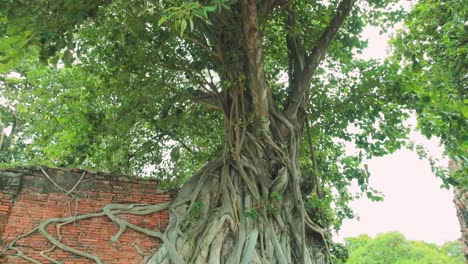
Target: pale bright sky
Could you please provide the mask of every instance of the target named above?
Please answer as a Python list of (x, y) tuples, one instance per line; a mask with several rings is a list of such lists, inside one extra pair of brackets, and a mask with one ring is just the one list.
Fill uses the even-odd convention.
[[(370, 185), (383, 193), (385, 197), (383, 202), (372, 202), (366, 198), (362, 198), (351, 203), (351, 206), (359, 216), (359, 219), (345, 221), (337, 238), (340, 242), (341, 238), (357, 236), (361, 234), (367, 234), (373, 237), (377, 234), (392, 231), (398, 231), (404, 234), (409, 240), (422, 240), (440, 245), (447, 241), (457, 240), (460, 236), (460, 230), (453, 201), (453, 194), (451, 190), (441, 189), (441, 181), (431, 171), (430, 166), (427, 160), (420, 160), (414, 152), (407, 150), (401, 150), (391, 155), (380, 158), (375, 158), (369, 161), (369, 169), (371, 173)], [(423, 144), (436, 157), (441, 157), (443, 150), (438, 144), (437, 139), (428, 140), (418, 133), (413, 131), (412, 140)], [(441, 161), (449, 163), (446, 158)]]
[[(377, 234), (392, 231), (398, 231), (404, 234), (409, 240), (422, 240), (440, 245), (447, 241), (457, 240), (461, 235), (454, 204), (453, 203), (453, 191), (440, 188), (441, 182), (431, 171), (428, 160), (419, 160), (417, 154), (408, 150), (401, 150), (391, 155), (380, 158), (375, 158), (369, 161), (369, 169), (371, 173), (370, 185), (383, 193), (385, 197), (383, 202), (371, 202), (366, 198), (362, 198), (351, 203), (351, 207), (359, 215), (359, 219), (345, 221), (339, 234), (334, 238), (339, 242), (345, 237), (350, 237), (367, 234), (373, 237)], [(362, 58), (369, 58), (382, 59), (386, 57), (388, 36), (380, 36), (377, 29), (367, 28), (364, 33), (365, 37), (369, 39), (369, 48), (363, 53)], [(431, 155), (440, 159), (444, 165), (448, 165), (448, 159), (442, 157), (443, 148), (439, 146), (439, 139), (428, 140), (418, 132), (412, 131), (411, 140), (424, 145), (430, 151)], [(411, 125), (415, 125), (415, 120), (410, 120)]]

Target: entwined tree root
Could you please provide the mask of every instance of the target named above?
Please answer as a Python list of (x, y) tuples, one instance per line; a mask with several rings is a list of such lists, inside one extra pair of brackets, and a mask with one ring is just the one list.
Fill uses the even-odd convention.
[[(19, 248), (15, 247), (16, 243), (21, 239), (36, 233), (39, 233), (54, 245), (50, 248), (40, 252), (40, 255), (51, 262), (57, 264), (62, 262), (51, 258), (45, 254), (52, 252), (55, 248), (59, 248), (64, 251), (72, 253), (92, 260), (99, 264), (103, 263), (99, 257), (89, 253), (76, 249), (61, 242), (62, 237), (60, 233), (61, 227), (78, 221), (98, 217), (106, 216), (119, 226), (119, 231), (110, 239), (113, 241), (117, 241), (124, 231), (128, 228), (147, 235), (151, 237), (162, 238), (163, 236), (162, 232), (147, 229), (131, 223), (119, 217), (118, 214), (143, 215), (152, 214), (167, 209), (170, 203), (168, 202), (150, 205), (144, 204), (106, 204), (101, 212), (92, 213), (67, 217), (49, 218), (44, 220), (36, 227), (30, 231), (15, 238), (6, 246), (0, 254), (0, 257), (6, 255), (9, 250), (13, 250), (17, 253), (15, 255), (36, 264), (42, 263), (24, 254)], [(56, 224), (56, 227), (58, 236), (56, 238), (47, 231), (47, 227), (52, 224)]]
[(251, 134), (247, 132), (246, 137), (252, 140), (246, 144), (236, 160), (227, 155), (209, 163), (191, 178), (179, 191), (178, 196), (169, 206), (170, 222), (162, 237), (163, 244), (148, 262), (153, 264), (218, 263), (273, 263), (315, 263), (320, 264), (331, 263), (329, 256), (327, 230), (314, 223), (306, 212), (299, 184), (299, 173), (294, 161), (297, 157), (291, 157), (291, 152), (283, 155), (283, 150), (271, 150), (266, 152)]
[[(18, 241), (31, 235), (38, 233), (52, 243), (52, 247), (40, 252), (41, 256), (51, 262), (57, 264), (62, 263), (46, 255), (57, 248), (92, 260), (97, 263), (101, 264), (102, 260), (97, 256), (77, 249), (62, 243), (61, 227), (82, 220), (98, 217), (102, 217), (106, 216), (113, 222), (119, 226), (119, 230), (110, 240), (114, 242), (117, 241), (124, 231), (128, 228), (147, 235), (151, 237), (162, 238), (163, 234), (161, 232), (147, 229), (131, 223), (119, 217), (118, 214), (143, 215), (149, 215), (166, 209), (170, 206), (170, 202), (149, 205), (147, 204), (108, 204), (103, 207), (102, 211), (88, 214), (77, 215), (78, 198), (75, 194), (75, 190), (78, 185), (83, 182), (85, 171), (71, 189), (67, 190), (55, 182), (47, 173), (43, 168), (40, 168), (46, 178), (48, 178), (57, 189), (71, 198), (69, 202), (69, 217), (63, 217), (49, 218), (44, 220), (36, 227), (28, 232), (15, 237), (0, 253), (0, 257), (7, 255), (9, 250), (13, 250), (17, 253), (15, 255), (32, 263), (38, 264), (42, 263), (37, 260), (24, 254), (19, 248), (15, 246)], [(47, 231), (47, 227), (53, 224), (57, 225), (56, 226), (57, 237), (55, 237)], [(76, 202), (73, 214), (70, 204), (74, 201)]]

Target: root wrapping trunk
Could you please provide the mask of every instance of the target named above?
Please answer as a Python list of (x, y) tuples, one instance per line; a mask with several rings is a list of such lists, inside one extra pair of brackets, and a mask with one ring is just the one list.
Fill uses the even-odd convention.
[(292, 130), (286, 143), (273, 138), (272, 134), (253, 134), (246, 129), (236, 135), (243, 137), (242, 141), (229, 140), (236, 143), (229, 145), (221, 157), (210, 162), (191, 178), (181, 189), (177, 197), (169, 207), (171, 219), (163, 237), (163, 245), (148, 263), (294, 263), (331, 263), (327, 243), (327, 232), (312, 221), (306, 212), (300, 188), (300, 174), (298, 166), (299, 132)]

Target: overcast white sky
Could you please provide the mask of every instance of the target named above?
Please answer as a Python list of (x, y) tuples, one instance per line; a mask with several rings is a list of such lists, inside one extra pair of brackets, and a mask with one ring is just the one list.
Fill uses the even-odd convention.
[[(369, 169), (371, 173), (370, 186), (382, 191), (385, 196), (384, 202), (372, 202), (365, 198), (352, 202), (351, 206), (359, 216), (359, 219), (345, 221), (340, 232), (335, 238), (339, 241), (346, 237), (357, 236), (361, 234), (367, 234), (373, 237), (377, 234), (392, 231), (398, 231), (404, 234), (409, 240), (422, 240), (440, 245), (447, 241), (457, 240), (461, 235), (454, 204), (452, 190), (440, 189), (441, 181), (431, 171), (428, 161), (420, 160), (416, 154), (408, 150), (400, 150), (393, 154), (382, 158), (375, 158), (369, 161)], [(367, 58), (384, 59), (386, 55), (388, 36), (380, 36), (377, 29), (367, 28), (363, 34), (369, 41), (369, 47), (362, 57)], [(411, 136), (412, 140), (425, 146), (434, 157), (438, 157), (444, 164), (448, 164), (448, 159), (442, 157), (443, 148), (439, 146), (439, 141), (435, 138), (428, 140), (418, 132), (414, 131)], [(410, 122), (414, 125), (415, 119)]]
[[(429, 164), (426, 160), (420, 160), (416, 154), (408, 150), (401, 150), (391, 155), (380, 158), (375, 158), (369, 161), (369, 169), (371, 173), (370, 185), (383, 193), (385, 197), (383, 202), (372, 202), (365, 197), (351, 203), (351, 206), (359, 216), (359, 219), (345, 221), (337, 238), (340, 240), (344, 237), (349, 237), (367, 234), (373, 237), (377, 234), (392, 231), (398, 231), (404, 234), (409, 240), (422, 240), (440, 245), (447, 241), (457, 240), (460, 236), (460, 230), (453, 201), (453, 194), (450, 190), (440, 189), (441, 182), (431, 171)], [(443, 150), (438, 144), (437, 139), (428, 140), (418, 133), (414, 132), (412, 137), (414, 141), (421, 143), (431, 150), (432, 155), (441, 157)], [(446, 158), (442, 161), (447, 162)]]

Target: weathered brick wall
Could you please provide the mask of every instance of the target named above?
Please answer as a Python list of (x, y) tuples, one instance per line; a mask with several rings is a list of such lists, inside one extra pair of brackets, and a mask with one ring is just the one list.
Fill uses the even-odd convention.
[[(127, 204), (131, 203), (146, 204), (156, 204), (171, 200), (171, 193), (157, 189), (157, 181), (113, 176), (97, 173), (86, 172), (80, 184), (75, 187), (73, 194), (78, 198), (74, 199), (58, 188), (47, 178), (39, 168), (19, 168), (17, 169), (0, 169), (0, 245), (2, 249), (16, 237), (29, 231), (38, 225), (42, 219), (53, 217), (65, 217), (102, 211), (103, 206), (110, 203)], [(61, 227), (60, 232), (63, 243), (97, 256), (105, 263), (144, 263), (145, 258), (156, 251), (160, 241), (127, 228), (117, 242), (111, 242), (110, 238), (117, 233), (119, 227), (104, 216), (85, 220), (77, 221)], [(26, 255), (44, 263), (52, 263), (40, 256), (41, 251), (51, 248), (51, 243), (37, 233), (17, 241), (17, 247)], [(167, 210), (145, 216), (125, 215), (119, 215), (130, 222), (151, 230), (162, 230), (166, 227), (168, 220)], [(66, 190), (72, 189), (85, 171), (65, 169), (45, 169), (47, 173), (53, 181)], [(46, 255), (63, 263), (95, 263), (94, 261), (57, 249)], [(30, 263), (14, 255), (15, 251), (11, 250), (0, 259), (0, 263)], [(52, 225), (47, 229), (52, 235), (57, 236), (56, 225)]]

